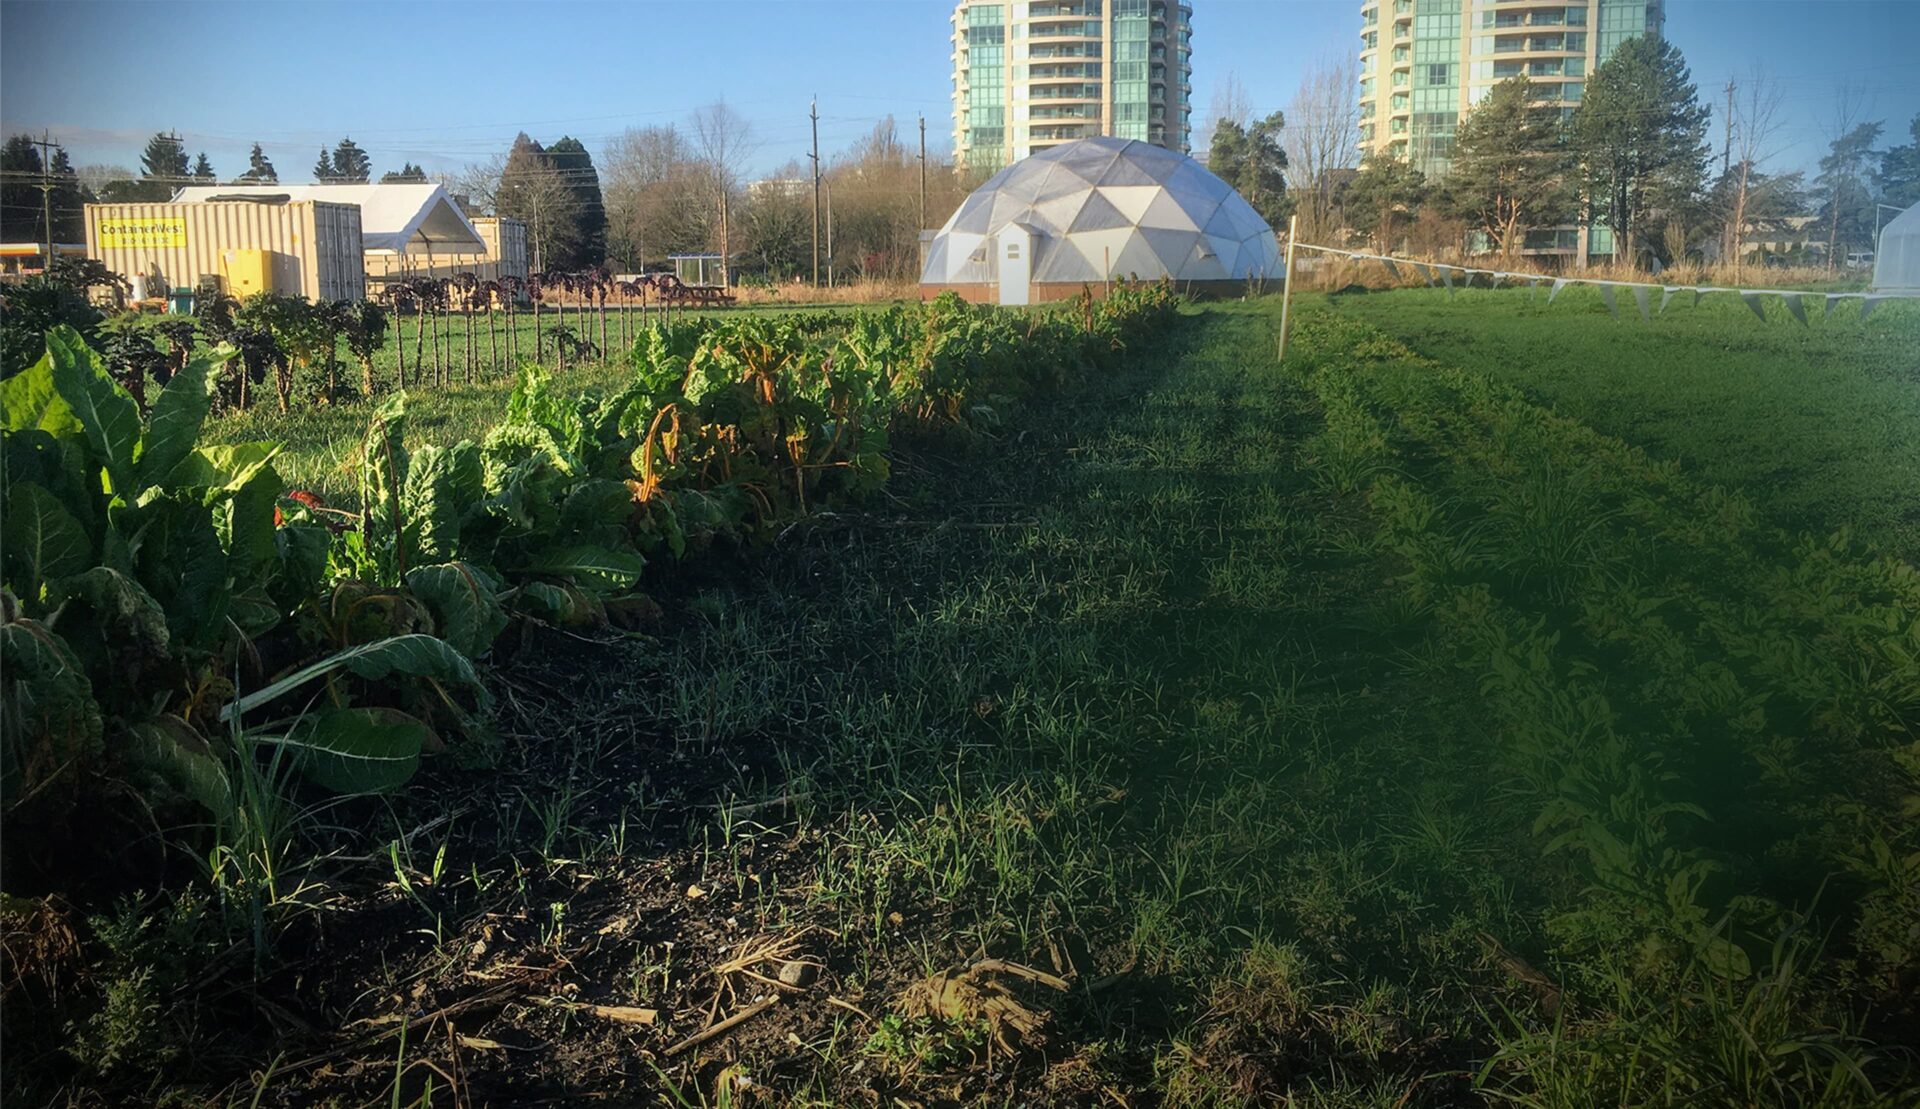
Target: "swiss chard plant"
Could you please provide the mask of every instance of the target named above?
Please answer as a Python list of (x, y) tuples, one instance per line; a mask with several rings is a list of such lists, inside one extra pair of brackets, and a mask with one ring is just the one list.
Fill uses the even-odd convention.
[[(145, 412), (77, 333), (61, 328), (48, 334), (44, 358), (0, 385), (0, 465), (4, 470), (4, 523), (0, 525), (0, 699), (5, 703), (0, 754), (0, 803), (7, 817), (10, 853), (51, 847), (82, 799), (105, 792), (133, 798), (152, 815), (189, 801), (217, 813), (233, 802), (228, 790), (232, 730), (276, 720), (297, 764), (325, 784), (371, 789), (392, 784), (435, 734), (427, 719), (404, 712), (405, 692), (428, 682), (441, 704), (477, 706), (484, 694), (464, 657), (433, 636), (414, 634), (356, 646), (363, 653), (313, 661), (322, 649), (304, 630), (328, 579), (331, 532), (283, 494), (272, 443), (211, 444), (200, 436), (229, 347), (187, 361)], [(348, 766), (384, 765), (386, 774), (345, 774)], [(368, 719), (379, 705), (379, 730), (358, 727)]]

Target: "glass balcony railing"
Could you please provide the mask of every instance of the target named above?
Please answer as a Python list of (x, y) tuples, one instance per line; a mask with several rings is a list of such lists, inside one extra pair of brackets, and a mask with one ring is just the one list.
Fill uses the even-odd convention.
[(1028, 59), (1037, 62), (1055, 59), (1101, 58), (1101, 43), (1085, 43), (1083, 44), (1052, 44), (1030, 47)]
[(1069, 63), (1065, 64), (1035, 64), (1030, 66), (1028, 73), (1030, 79), (1036, 81), (1079, 80), (1090, 78), (1099, 79), (1102, 75), (1102, 66), (1097, 63)]
[(1079, 99), (1099, 99), (1101, 95), (1100, 85), (1044, 85), (1033, 87), (1030, 91), (1030, 99), (1037, 101), (1048, 100)]
[(1098, 105), (1039, 106), (1030, 110), (1030, 119), (1037, 121), (1062, 120), (1099, 121), (1100, 109)]

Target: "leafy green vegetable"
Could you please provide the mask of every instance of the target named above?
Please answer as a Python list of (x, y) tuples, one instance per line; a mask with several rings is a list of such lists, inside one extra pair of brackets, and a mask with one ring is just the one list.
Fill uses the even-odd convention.
[(498, 585), (487, 572), (469, 563), (451, 562), (416, 568), (408, 573), (406, 581), (408, 587), (427, 607), (434, 617), (436, 630), (442, 639), (469, 658), (478, 658), (488, 650), (509, 619), (497, 595)]
[(328, 709), (300, 719), (279, 742), (296, 751), (296, 764), (305, 775), (337, 794), (361, 794), (386, 792), (401, 786), (417, 771), (422, 750), (428, 743), (429, 731), (424, 723), (396, 710), (380, 708)]

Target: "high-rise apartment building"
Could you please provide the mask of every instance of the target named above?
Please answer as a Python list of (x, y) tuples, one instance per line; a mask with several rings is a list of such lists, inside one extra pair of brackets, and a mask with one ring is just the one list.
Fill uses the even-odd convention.
[(1190, 4), (1176, 0), (1032, 0), (1025, 2), (957, 0), (952, 19), (955, 161), (964, 168), (993, 170), (1061, 142), (1101, 135), (1137, 139), (1184, 153), (1189, 150), (1191, 85)]
[(1385, 152), (1404, 158), (1430, 177), (1445, 176), (1459, 119), (1499, 81), (1523, 74), (1537, 85), (1540, 101), (1569, 108), (1579, 103), (1587, 76), (1626, 39), (1662, 32), (1663, 0), (1363, 0), (1360, 62), (1360, 133), (1363, 153)]

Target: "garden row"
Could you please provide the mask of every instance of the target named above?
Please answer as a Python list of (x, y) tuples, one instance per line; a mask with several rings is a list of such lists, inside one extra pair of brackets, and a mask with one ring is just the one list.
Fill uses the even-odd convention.
[[(1431, 362), (1367, 327), (1323, 312), (1300, 320), (1307, 379), (1325, 409), (1326, 427), (1312, 446), (1315, 470), (1332, 490), (1364, 496), (1378, 525), (1373, 542), (1403, 564), (1407, 619), (1434, 628), (1444, 648), (1439, 664), (1477, 686), (1488, 709), (1489, 765), (1531, 811), (1559, 904), (1573, 906), (1548, 924), (1557, 952), (1577, 974), (1570, 987), (1616, 1012), (1640, 1005), (1691, 1044), (1745, 1042), (1743, 1072), (1684, 1079), (1812, 1100), (1859, 1095), (1870, 1076), (1837, 1063), (1853, 1054), (1862, 1001), (1879, 1006), (1879, 1022), (1912, 1019), (1905, 1002), (1920, 950), (1920, 572), (1856, 546), (1847, 536), (1791, 536), (1765, 526), (1742, 495), (1690, 481), (1679, 468), (1541, 407), (1488, 377)], [(1608, 1039), (1621, 1025), (1575, 1019), (1553, 1033), (1563, 1066), (1577, 1056), (1652, 1099), (1675, 1072), (1640, 1057), (1646, 1047)]]
[(197, 837), (217, 884), (260, 904), (273, 877), (243, 845), (262, 809), (249, 798), (289, 786), (289, 769), (335, 792), (392, 789), (413, 774), (423, 754), (487, 738), (488, 695), (475, 665), (510, 623), (577, 625), (620, 620), (632, 607), (648, 557), (693, 558), (717, 539), (764, 540), (785, 520), (874, 490), (888, 480), (888, 434), (910, 425), (991, 424), (995, 409), (1056, 389), (1170, 319), (1177, 300), (1166, 287), (1128, 287), (1074, 310), (1021, 315), (971, 308), (955, 300), (819, 319), (750, 317), (672, 322), (639, 333), (629, 383), (618, 391), (563, 393), (540, 368), (526, 367), (501, 421), (480, 441), (407, 448), (405, 395), (392, 395), (373, 408), (358, 462), (359, 504), (344, 509), (283, 485), (271, 443), (212, 444), (201, 431), (234, 350), (187, 358), (147, 409), (70, 329), (49, 333), (45, 358), (0, 385), (4, 419), (4, 768), (9, 882), (17, 893), (59, 884), (63, 871), (96, 863), (75, 846), (164, 839), (213, 819), (211, 837)]
[(74, 327), (97, 350), (111, 376), (142, 404), (149, 389), (162, 387), (195, 353), (230, 344), (236, 354), (217, 371), (216, 411), (244, 411), (271, 394), (283, 414), (297, 405), (342, 403), (395, 389), (498, 377), (527, 357), (564, 367), (626, 349), (651, 320), (669, 321), (696, 302), (670, 274), (619, 283), (603, 270), (481, 280), (472, 274), (394, 279), (372, 299), (319, 301), (265, 291), (238, 299), (210, 287), (198, 291), (192, 315), (154, 315), (133, 311), (105, 315), (86, 300), (93, 289), (126, 285), (97, 261), (63, 259), (51, 275), (0, 289), (7, 325), (0, 377), (37, 358), (42, 333), (61, 323)]

